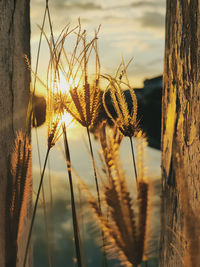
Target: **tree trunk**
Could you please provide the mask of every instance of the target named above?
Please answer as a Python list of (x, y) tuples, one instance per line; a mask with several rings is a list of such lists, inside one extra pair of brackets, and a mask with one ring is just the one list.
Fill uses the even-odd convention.
[[(13, 251), (12, 244), (8, 244), (9, 234), (6, 230), (6, 210), (7, 208), (6, 197), (8, 170), (8, 162), (13, 146), (14, 140), (16, 136), (16, 131), (20, 130), (25, 131), (26, 123), (26, 114), (29, 97), (30, 74), (25, 61), (25, 54), (30, 59), (30, 32), (29, 9), (29, 0), (1, 0), (0, 3), (0, 267), (8, 266), (7, 261), (9, 256), (13, 255)], [(18, 245), (18, 256), (19, 266), (20, 266), (24, 251), (23, 250), (23, 242)]]
[(199, 0), (167, 0), (166, 27), (165, 53), (164, 72), (164, 87), (162, 103), (162, 139), (161, 143), (162, 151), (162, 173), (163, 191), (162, 206), (160, 254), (160, 266), (170, 267), (187, 266), (198, 267), (200, 263), (199, 255), (200, 255), (199, 237), (200, 221), (199, 217), (200, 213), (199, 206), (200, 208), (200, 5)]

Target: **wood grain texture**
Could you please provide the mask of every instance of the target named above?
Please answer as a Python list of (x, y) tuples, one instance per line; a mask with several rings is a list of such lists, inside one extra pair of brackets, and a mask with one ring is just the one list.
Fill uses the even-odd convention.
[[(199, 220), (198, 216), (200, 204), (200, 5), (199, 0), (167, 0), (166, 27), (165, 53), (164, 70), (164, 86), (162, 104), (162, 138), (161, 142), (162, 152), (162, 177), (163, 189), (162, 208), (161, 231), (160, 266), (170, 267), (185, 266), (197, 266), (193, 260), (193, 265), (186, 265), (188, 252), (191, 246), (199, 246), (199, 242), (189, 229), (192, 228), (193, 220)], [(196, 236), (199, 231), (196, 227)]]
[(30, 59), (30, 32), (29, 9), (29, 0), (1, 0), (0, 3), (0, 249), (0, 266), (5, 267), (6, 255), (10, 252), (5, 250), (6, 244), (5, 217), (5, 212), (6, 204), (5, 200), (7, 171), (8, 161), (13, 145), (14, 139), (16, 135), (16, 131), (21, 129), (25, 131), (26, 116), (26, 112), (29, 98), (30, 74), (25, 62), (24, 56), (27, 55)]

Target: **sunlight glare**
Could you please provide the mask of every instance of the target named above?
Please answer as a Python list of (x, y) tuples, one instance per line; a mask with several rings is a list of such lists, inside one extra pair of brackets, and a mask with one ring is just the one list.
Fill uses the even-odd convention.
[(58, 90), (60, 94), (61, 93), (65, 94), (69, 93), (70, 89), (72, 89), (74, 87), (78, 86), (79, 81), (80, 80), (76, 77), (74, 80), (71, 76), (68, 81), (66, 79), (63, 74), (60, 74), (59, 82), (59, 86)]
[[(69, 78), (66, 78), (64, 74), (60, 71), (59, 74), (59, 81), (54, 82), (57, 83), (52, 86), (54, 93), (59, 94), (68, 95), (70, 90), (79, 85), (80, 81), (77, 77), (73, 78), (71, 75)], [(60, 123), (65, 123), (66, 127), (68, 128), (72, 128), (73, 126), (73, 118), (69, 113), (65, 112), (63, 113), (65, 114), (61, 114), (61, 118)]]

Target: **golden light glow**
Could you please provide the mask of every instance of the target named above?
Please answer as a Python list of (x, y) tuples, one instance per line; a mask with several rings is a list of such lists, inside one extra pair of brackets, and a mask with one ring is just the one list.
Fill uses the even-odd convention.
[[(74, 80), (72, 75), (68, 78), (67, 79), (63, 73), (64, 72), (59, 71), (59, 77), (56, 81), (52, 82), (52, 87), (55, 94), (68, 95), (71, 88), (72, 89), (80, 85), (80, 79), (77, 77), (74, 78)], [(69, 113), (65, 112), (62, 115), (61, 113), (61, 117), (60, 124), (65, 123), (67, 128), (72, 128), (74, 124), (73, 122), (73, 118)], [(68, 73), (68, 70), (65, 70), (66, 73)]]
[(78, 86), (79, 82), (79, 79), (76, 77), (74, 80), (71, 76), (68, 81), (66, 79), (62, 73), (61, 73), (59, 78), (58, 87), (58, 92), (61, 93), (66, 94), (70, 92), (68, 91), (74, 87)]
[(69, 113), (65, 112), (65, 113), (61, 115), (61, 119), (60, 123), (65, 123), (66, 127), (69, 128), (73, 127), (73, 118)]

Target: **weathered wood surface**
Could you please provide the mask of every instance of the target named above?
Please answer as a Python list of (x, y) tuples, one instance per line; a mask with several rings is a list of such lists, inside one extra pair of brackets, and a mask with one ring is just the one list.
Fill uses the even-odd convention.
[[(200, 225), (197, 227), (195, 222), (200, 222), (199, 218), (200, 200), (200, 4), (199, 0), (167, 0), (166, 27), (165, 53), (164, 70), (164, 86), (162, 104), (162, 139), (161, 143), (162, 151), (162, 175), (163, 189), (161, 231), (160, 266), (170, 267), (187, 266), (198, 267), (200, 263), (200, 259), (196, 258), (200, 256), (198, 236)], [(190, 252), (193, 247), (193, 253)]]
[[(6, 255), (9, 256), (9, 244), (6, 244), (7, 238), (7, 234), (5, 230), (6, 185), (7, 171), (7, 161), (13, 147), (13, 143), (17, 130), (25, 130), (26, 117), (26, 113), (29, 97), (30, 76), (29, 71), (26, 65), (24, 56), (27, 55), (30, 59), (30, 33), (29, 10), (29, 0), (1, 0), (0, 3), (0, 266), (3, 267), (6, 265)], [(21, 261), (20, 257), (22, 257), (22, 250), (19, 249), (19, 261)], [(24, 246), (21, 243), (19, 247)], [(7, 249), (5, 252), (5, 246)]]

